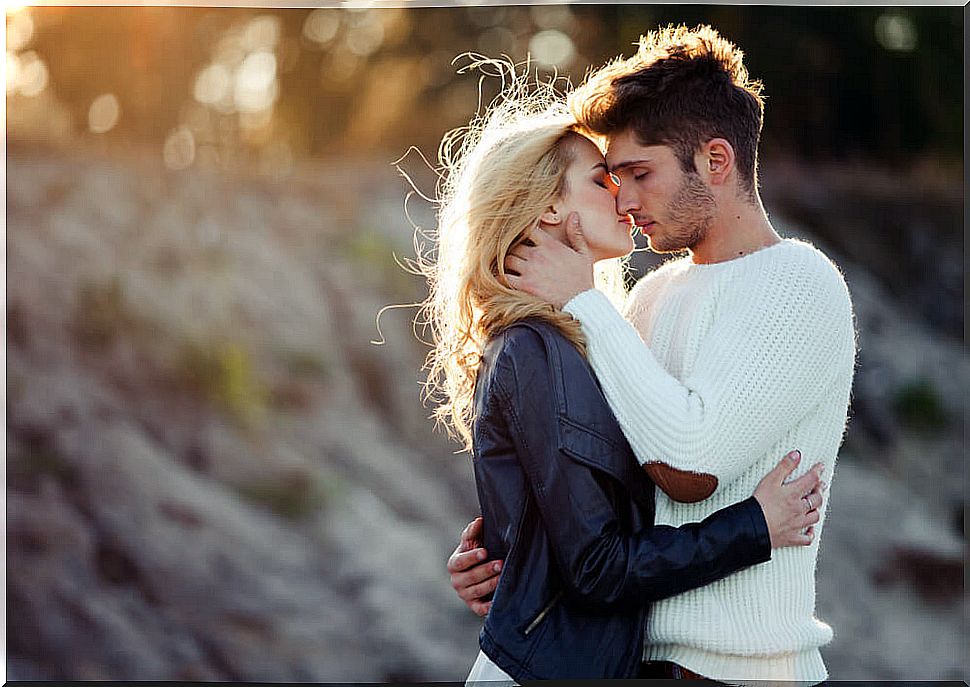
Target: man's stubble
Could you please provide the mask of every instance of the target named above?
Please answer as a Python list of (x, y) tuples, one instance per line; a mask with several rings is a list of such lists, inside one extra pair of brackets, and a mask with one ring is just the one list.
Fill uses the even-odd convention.
[(657, 253), (677, 252), (693, 248), (706, 237), (714, 220), (716, 207), (716, 200), (710, 189), (696, 172), (684, 172), (682, 182), (676, 193), (665, 208), (664, 231), (650, 238), (650, 248)]

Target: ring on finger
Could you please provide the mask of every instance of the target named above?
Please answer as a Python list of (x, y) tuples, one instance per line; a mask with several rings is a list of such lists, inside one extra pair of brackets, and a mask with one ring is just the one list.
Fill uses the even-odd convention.
[(806, 503), (808, 506), (808, 510), (809, 512), (814, 509), (814, 506), (811, 499), (810, 495), (807, 495), (803, 497), (803, 499)]

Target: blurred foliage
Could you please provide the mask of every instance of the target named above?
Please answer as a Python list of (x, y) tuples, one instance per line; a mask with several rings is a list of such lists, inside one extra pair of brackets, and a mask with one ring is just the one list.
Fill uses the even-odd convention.
[(26, 452), (13, 453), (10, 457), (7, 467), (7, 477), (10, 485), (21, 491), (31, 491), (45, 476), (59, 482), (66, 482), (74, 479), (74, 469), (66, 457), (52, 446), (34, 447)]
[(267, 401), (274, 409), (291, 412), (296, 411), (308, 411), (314, 404), (313, 396), (306, 384), (294, 380), (274, 384), (270, 390)]
[(361, 282), (375, 284), (390, 293), (396, 294), (404, 298), (421, 298), (425, 285), (425, 281), (408, 269), (397, 253), (389, 248), (387, 237), (378, 231), (370, 230), (354, 231), (338, 243), (342, 253), (361, 269), (360, 278)]
[(895, 395), (894, 407), (898, 416), (907, 427), (919, 431), (929, 432), (945, 428), (948, 421), (947, 413), (940, 395), (929, 380), (923, 379), (914, 379), (900, 386)]
[(282, 360), (288, 371), (295, 376), (304, 377), (316, 377), (323, 378), (330, 374), (329, 366), (322, 353), (315, 351), (310, 351), (286, 349), (277, 352), (278, 357)]
[(123, 334), (137, 334), (144, 331), (147, 325), (129, 306), (125, 297), (120, 277), (116, 275), (108, 282), (83, 281), (79, 284), (74, 321), (74, 331), (79, 344), (91, 349), (103, 350), (111, 346)]
[(193, 342), (183, 344), (177, 367), (177, 375), (184, 385), (229, 413), (231, 417), (245, 428), (253, 429), (264, 414), (268, 393), (264, 384), (257, 379), (249, 354), (241, 345), (230, 341), (215, 341)]
[(663, 24), (710, 22), (744, 49), (749, 72), (766, 83), (767, 104), (763, 154), (793, 154), (809, 159), (870, 159), (895, 166), (929, 158), (958, 171), (962, 152), (962, 96), (958, 84), (962, 73), (962, 10), (958, 7), (805, 7), (670, 5), (548, 5), (430, 8), (302, 9), (143, 7), (39, 7), (8, 14), (8, 106), (12, 135), (83, 140), (100, 145), (158, 145), (167, 165), (176, 169), (198, 164), (228, 169), (244, 165), (284, 177), (300, 159), (342, 153), (396, 155), (412, 144), (432, 152), (444, 130), (466, 123), (477, 102), (477, 76), (456, 74), (450, 60), (468, 50), (523, 59), (530, 53), (543, 73), (555, 69), (579, 82), (587, 69), (621, 53), (629, 55), (638, 34)]
[(8, 438), (9, 459), (7, 465), (7, 481), (10, 488), (25, 492), (35, 492), (44, 480), (51, 479), (69, 487), (76, 479), (75, 469), (68, 457), (61, 450), (52, 434), (37, 426), (14, 426)]
[(319, 484), (317, 478), (305, 472), (292, 471), (285, 474), (277, 476), (268, 481), (264, 480), (236, 486), (237, 492), (248, 501), (266, 508), (284, 518), (291, 520), (299, 520), (323, 508), (327, 499), (327, 490)]

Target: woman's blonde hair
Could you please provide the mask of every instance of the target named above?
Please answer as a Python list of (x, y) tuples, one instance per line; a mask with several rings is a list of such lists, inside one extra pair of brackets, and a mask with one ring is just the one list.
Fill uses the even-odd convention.
[[(433, 349), (427, 356), (425, 395), (435, 406), (433, 417), (469, 450), (472, 444), (473, 394), (481, 357), (487, 340), (508, 326), (527, 318), (540, 318), (555, 326), (584, 354), (585, 343), (578, 320), (546, 302), (509, 286), (504, 266), (506, 256), (538, 222), (539, 216), (567, 190), (565, 173), (575, 154), (575, 143), (582, 136), (575, 131), (575, 123), (554, 83), (528, 79), (529, 67), (475, 57), (467, 68), (489, 68), (502, 79), (501, 93), (469, 125), (450, 131), (443, 137), (438, 153), (440, 168), (435, 256), (420, 255), (417, 265), (428, 281), (429, 293), (418, 316), (431, 330)], [(621, 259), (599, 261), (596, 266), (596, 284), (618, 302), (625, 294)]]

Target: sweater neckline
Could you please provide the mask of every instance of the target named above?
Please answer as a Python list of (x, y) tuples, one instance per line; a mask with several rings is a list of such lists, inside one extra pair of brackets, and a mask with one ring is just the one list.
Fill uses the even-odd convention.
[(782, 238), (779, 241), (773, 244), (761, 247), (754, 251), (731, 259), (712, 263), (695, 263), (688, 255), (688, 268), (700, 271), (708, 271), (729, 266), (738, 264), (748, 260), (768, 253), (784, 245), (791, 245), (792, 241), (788, 238)]

